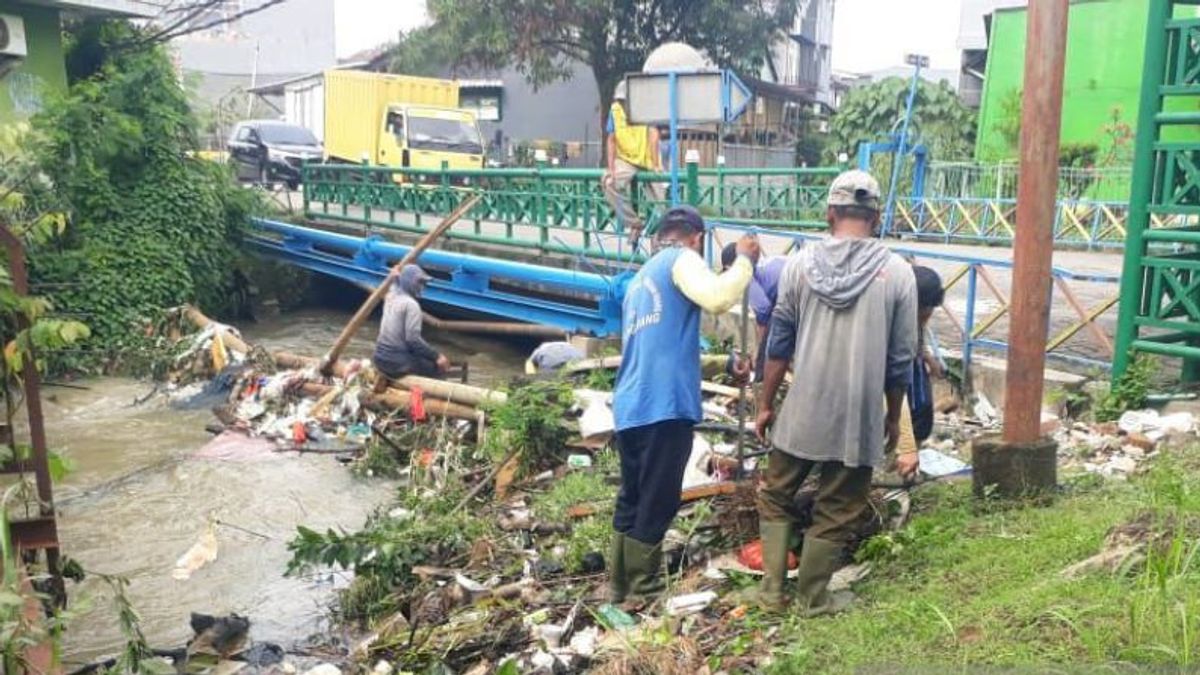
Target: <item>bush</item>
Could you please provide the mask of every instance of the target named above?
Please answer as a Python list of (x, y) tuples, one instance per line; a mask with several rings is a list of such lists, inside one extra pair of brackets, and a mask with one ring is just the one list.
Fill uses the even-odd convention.
[(236, 186), (226, 167), (194, 158), (196, 122), (166, 51), (160, 46), (137, 46), (138, 31), (126, 22), (100, 22), (79, 29), (67, 59), (88, 76), (73, 83), (67, 95), (54, 102), (32, 122), (39, 139), (38, 159), (70, 219), (62, 234), (31, 252), (31, 270), (36, 282), (52, 285), (54, 305), (61, 311), (85, 318), (106, 355), (139, 346), (133, 332), (162, 309), (193, 301), (214, 315), (231, 312), (240, 296), (234, 262), (244, 226), (259, 204), (254, 193)]

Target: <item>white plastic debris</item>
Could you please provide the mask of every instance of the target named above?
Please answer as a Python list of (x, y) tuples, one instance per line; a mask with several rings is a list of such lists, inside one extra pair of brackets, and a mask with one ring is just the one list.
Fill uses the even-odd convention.
[(665, 606), (668, 614), (672, 616), (678, 616), (700, 612), (717, 599), (717, 593), (712, 591), (706, 591), (668, 598)]
[(396, 507), (390, 510), (389, 510), (387, 514), (389, 518), (397, 520), (407, 520), (411, 518), (415, 515), (412, 510), (401, 507)]
[(966, 473), (970, 471), (971, 467), (963, 461), (932, 449), (921, 449), (919, 453), (919, 467), (921, 472), (929, 476), (938, 477)]
[(334, 665), (326, 663), (322, 663), (315, 667), (305, 671), (303, 675), (342, 675), (341, 669)]
[(1174, 433), (1189, 433), (1196, 430), (1196, 421), (1194, 416), (1186, 411), (1164, 416), (1153, 410), (1142, 410), (1140, 411), (1128, 411), (1122, 414), (1118, 421), (1118, 427), (1127, 434), (1140, 433), (1154, 442), (1169, 434)]
[(608, 403), (609, 393), (586, 390), (576, 390), (575, 395), (583, 410), (579, 420), (580, 435), (585, 439), (603, 438), (612, 434), (615, 429), (615, 423), (612, 409)]
[(990, 425), (996, 421), (998, 414), (996, 410), (985, 395), (979, 393), (973, 408), (975, 416), (983, 425)]
[(545, 644), (548, 649), (558, 649), (561, 645), (562, 640), (567, 630), (558, 625), (549, 624), (537, 626), (538, 635)]
[(585, 658), (589, 658), (595, 654), (597, 645), (599, 638), (599, 630), (596, 626), (592, 626), (575, 633), (569, 641), (568, 648), (574, 653)]
[(702, 434), (694, 434), (693, 439), (692, 449), (686, 465), (682, 486), (685, 489), (715, 482), (713, 477), (706, 471), (712, 447)]

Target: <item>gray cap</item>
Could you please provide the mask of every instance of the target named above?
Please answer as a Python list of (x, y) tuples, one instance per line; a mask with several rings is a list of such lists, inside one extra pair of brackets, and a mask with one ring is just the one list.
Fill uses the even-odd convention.
[(875, 178), (865, 171), (857, 170), (851, 170), (842, 173), (835, 178), (829, 190), (827, 202), (828, 206), (859, 206), (879, 210), (880, 200), (880, 187)]

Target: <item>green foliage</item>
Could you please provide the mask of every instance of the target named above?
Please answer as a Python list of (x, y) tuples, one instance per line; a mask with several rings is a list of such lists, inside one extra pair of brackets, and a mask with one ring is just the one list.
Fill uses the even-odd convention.
[(233, 261), (247, 217), (259, 207), (252, 192), (236, 187), (226, 167), (194, 158), (197, 125), (168, 54), (160, 46), (128, 47), (137, 30), (125, 22), (87, 23), (69, 47), (77, 78), (68, 93), (35, 119), (40, 167), (70, 215), (69, 225), (49, 242), (32, 250), (31, 267), (37, 282), (56, 285), (53, 299), (59, 310), (86, 317), (101, 347), (118, 351), (132, 347), (130, 335), (162, 309), (193, 301), (212, 314), (229, 313), (238, 295)]
[(347, 596), (342, 597), (342, 616), (348, 620), (362, 621), (397, 608), (395, 604), (399, 599), (391, 596), (411, 590), (419, 583), (412, 570), (417, 565), (444, 565), (467, 553), (472, 545), (492, 532), (492, 522), (463, 509), (453, 514), (452, 507), (459, 495), (453, 491), (412, 504), (420, 509), (420, 516), (395, 518), (379, 513), (372, 517), (361, 531), (350, 533), (331, 529), (322, 533), (303, 527), (298, 528), (297, 536), (287, 545), (292, 556), (286, 574), (296, 575), (313, 568), (335, 566), (356, 572), (356, 583)]
[(560, 454), (571, 433), (565, 422), (565, 415), (575, 403), (573, 389), (569, 382), (557, 379), (528, 383), (509, 391), (506, 403), (488, 407), (489, 431), (486, 444), (493, 458), (499, 461), (516, 451), (522, 475), (531, 475), (556, 459)]
[[(850, 90), (830, 124), (830, 140), (826, 150), (827, 160), (833, 162), (838, 153), (845, 152), (854, 157), (860, 142), (880, 141), (887, 138), (904, 115), (910, 84), (909, 80), (893, 77)], [(973, 148), (976, 121), (974, 112), (964, 106), (950, 87), (943, 82), (935, 84), (923, 80), (918, 83), (910, 129), (910, 142), (926, 144), (934, 158), (951, 161), (970, 157)]]
[(665, 42), (681, 41), (693, 46), (719, 64), (754, 74), (763, 63), (767, 53), (764, 47), (782, 31), (793, 26), (798, 0), (698, 0), (662, 2), (658, 0), (585, 0), (549, 3), (539, 0), (430, 0), (426, 5), (432, 26), (406, 34), (393, 51), (392, 70), (398, 72), (431, 73), (441, 66), (517, 67), (535, 87), (572, 76), (572, 63), (589, 66), (599, 90), (602, 115), (607, 113), (615, 86), (626, 72), (640, 71), (649, 52)]
[(1120, 378), (1110, 384), (1109, 390), (1095, 402), (1093, 412), (1097, 421), (1102, 422), (1116, 420), (1124, 411), (1140, 409), (1145, 406), (1150, 387), (1158, 370), (1158, 363), (1154, 358), (1147, 355), (1138, 355)]
[(1060, 145), (1059, 156), (1059, 167), (1090, 168), (1095, 166), (1100, 147), (1093, 143), (1064, 143)]

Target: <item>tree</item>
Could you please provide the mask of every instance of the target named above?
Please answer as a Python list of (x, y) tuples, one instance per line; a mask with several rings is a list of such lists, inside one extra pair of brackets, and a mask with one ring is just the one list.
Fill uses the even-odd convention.
[[(853, 157), (860, 142), (886, 140), (903, 118), (910, 86), (910, 80), (892, 77), (851, 90), (846, 96), (830, 125), (830, 142), (827, 148), (828, 160), (834, 160), (837, 154), (844, 152)], [(909, 133), (910, 143), (924, 143), (934, 158), (946, 160), (968, 159), (972, 152), (976, 128), (975, 114), (961, 103), (952, 89), (944, 82), (933, 84), (923, 80), (918, 83)]]
[(535, 88), (569, 76), (573, 62), (587, 65), (597, 83), (602, 113), (606, 117), (616, 85), (627, 72), (639, 71), (651, 50), (669, 41), (683, 41), (700, 50), (718, 65), (754, 73), (765, 62), (771, 42), (793, 23), (799, 0), (505, 0), (428, 0), (427, 9), (433, 23), (427, 28), (408, 34), (394, 50), (393, 70), (405, 72), (410, 65), (418, 71), (437, 61), (455, 67), (518, 68)]

